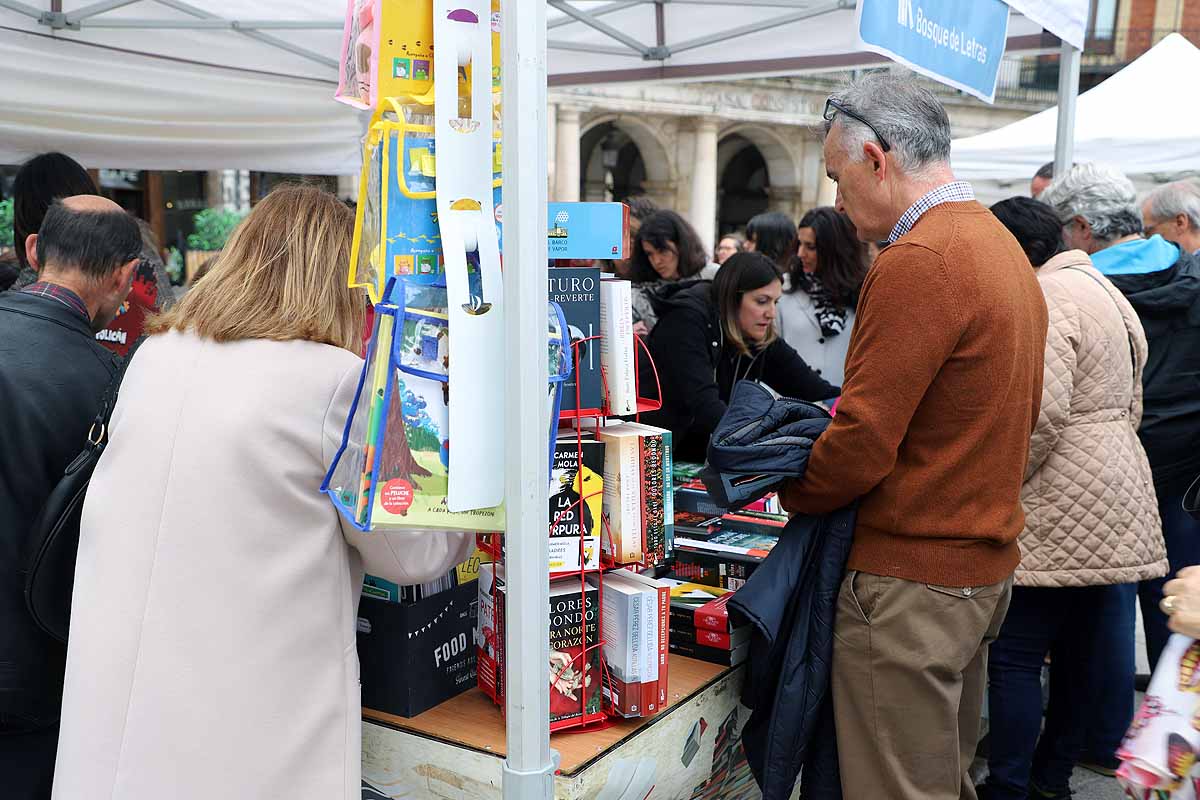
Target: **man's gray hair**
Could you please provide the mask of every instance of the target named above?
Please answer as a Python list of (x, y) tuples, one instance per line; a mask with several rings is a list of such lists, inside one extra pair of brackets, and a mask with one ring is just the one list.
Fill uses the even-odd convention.
[[(951, 129), (947, 113), (939, 100), (930, 90), (920, 85), (910, 72), (902, 76), (883, 72), (874, 72), (866, 75), (833, 95), (831, 99), (869, 122), (887, 142), (896, 161), (906, 173), (916, 174), (929, 165), (948, 163), (951, 151)], [(841, 122), (845, 150), (854, 161), (861, 161), (864, 157), (862, 150), (864, 144), (877, 138), (865, 124), (840, 111), (825, 126), (826, 135), (834, 122)]]
[(1125, 236), (1140, 234), (1144, 228), (1134, 185), (1121, 171), (1111, 166), (1094, 163), (1081, 163), (1073, 166), (1069, 172), (1054, 181), (1038, 198), (1052, 207), (1064, 226), (1077, 216), (1081, 217), (1091, 226), (1093, 237), (1103, 244)]
[(1200, 231), (1200, 185), (1194, 180), (1180, 180), (1155, 188), (1146, 198), (1151, 218), (1157, 222), (1172, 219), (1180, 214), (1186, 215), (1191, 229)]

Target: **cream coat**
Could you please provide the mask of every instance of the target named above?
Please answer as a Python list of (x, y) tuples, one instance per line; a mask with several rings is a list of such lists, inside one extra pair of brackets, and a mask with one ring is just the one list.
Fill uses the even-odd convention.
[(777, 327), (781, 337), (799, 354), (802, 359), (824, 379), (835, 386), (841, 386), (844, 382), (845, 363), (855, 318), (855, 310), (848, 309), (844, 328), (837, 336), (831, 337), (824, 336), (821, 330), (813, 301), (803, 289), (783, 294), (776, 307)]
[(1014, 578), (1020, 586), (1058, 587), (1129, 583), (1166, 574), (1167, 567), (1160, 520), (1147, 457), (1136, 433), (1142, 416), (1142, 372), (1148, 350), (1138, 317), (1123, 295), (1093, 267), (1087, 255), (1077, 250), (1057, 255), (1037, 271), (1049, 312), (1042, 406), (1031, 443), (1030, 460), (1022, 493), (1027, 525), (1019, 541), (1023, 558)]
[(468, 557), (474, 540), (465, 534), (360, 534), (344, 525), (319, 486), (338, 444), (363, 361), (348, 352), (312, 342), (245, 341), (223, 345), (174, 331), (145, 342), (129, 369), (113, 417), (110, 443), (96, 470), (85, 503), (76, 577), (54, 798), (62, 800), (99, 797), (115, 800), (229, 800), (276, 797), (294, 800), (360, 797), (361, 726), (355, 612), (364, 569), (403, 585), (430, 580)]

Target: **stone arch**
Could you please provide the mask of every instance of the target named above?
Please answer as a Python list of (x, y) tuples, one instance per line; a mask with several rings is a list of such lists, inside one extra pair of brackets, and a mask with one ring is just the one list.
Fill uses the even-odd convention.
[(790, 190), (798, 190), (802, 184), (802, 165), (796, 157), (787, 142), (771, 129), (752, 123), (734, 125), (721, 131), (719, 140), (735, 135), (740, 136), (752, 143), (763, 155), (770, 177), (770, 185), (774, 188)]
[(736, 133), (723, 138), (718, 144), (716, 177), (717, 197), (717, 235), (723, 235), (732, 231), (741, 231), (753, 216), (768, 210), (770, 198), (771, 174), (765, 156), (752, 141)]
[(660, 132), (650, 125), (634, 116), (621, 114), (606, 114), (590, 119), (581, 127), (581, 173), (587, 175), (592, 158), (598, 157), (598, 147), (592, 142), (590, 152), (582, 149), (589, 139), (588, 133), (599, 126), (609, 123), (628, 136), (636, 146), (644, 162), (647, 182), (657, 187), (673, 185), (676, 180), (675, 166), (670, 156), (670, 151)]

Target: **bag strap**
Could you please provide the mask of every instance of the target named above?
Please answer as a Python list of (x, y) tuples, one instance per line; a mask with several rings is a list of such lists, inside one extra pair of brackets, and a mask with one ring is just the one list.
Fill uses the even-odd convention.
[(1119, 291), (1109, 283), (1101, 280), (1087, 270), (1074, 266), (1064, 267), (1083, 274), (1095, 282), (1103, 289), (1116, 308), (1126, 331), (1131, 360), (1133, 384), (1137, 384), (1136, 346), (1134, 333), (1121, 307), (1111, 293), (1113, 291)]
[(108, 426), (120, 389), (127, 368), (137, 350), (148, 337), (142, 336), (135, 341), (121, 361), (116, 372), (111, 378), (102, 398), (101, 404), (88, 434), (88, 442), (91, 447), (100, 447), (106, 439)]

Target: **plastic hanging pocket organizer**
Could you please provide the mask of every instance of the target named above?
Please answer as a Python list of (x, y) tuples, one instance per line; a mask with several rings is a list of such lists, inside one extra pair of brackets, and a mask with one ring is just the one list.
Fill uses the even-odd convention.
[[(426, 279), (391, 278), (384, 302), (376, 305), (374, 328), (356, 397), (339, 448), (322, 487), (340, 513), (355, 527), (363, 531), (407, 528), (499, 531), (505, 526), (502, 506), (452, 513), (444, 503), (452, 454), (449, 433), (449, 327), (446, 314), (447, 294), (444, 278)], [(560, 306), (548, 304), (548, 403), (551, 432), (557, 428), (562, 389), (572, 370), (569, 330)], [(470, 443), (462, 448), (470, 458)]]

